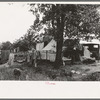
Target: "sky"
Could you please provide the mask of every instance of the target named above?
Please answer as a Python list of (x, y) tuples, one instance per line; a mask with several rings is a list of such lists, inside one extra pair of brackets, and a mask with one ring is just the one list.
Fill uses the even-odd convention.
[(0, 3), (0, 43), (3, 42), (10, 41), (12, 43), (17, 39), (18, 39), (24, 35), (33, 23), (35, 18), (31, 12), (29, 12), (30, 7), (25, 3), (21, 2), (22, 3), (10, 3), (4, 2), (6, 3)]

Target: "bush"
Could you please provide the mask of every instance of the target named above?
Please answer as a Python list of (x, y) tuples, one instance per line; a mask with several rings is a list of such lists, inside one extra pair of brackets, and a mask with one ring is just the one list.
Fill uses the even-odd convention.
[(100, 81), (100, 72), (95, 72), (93, 73), (88, 75), (82, 78), (82, 81)]

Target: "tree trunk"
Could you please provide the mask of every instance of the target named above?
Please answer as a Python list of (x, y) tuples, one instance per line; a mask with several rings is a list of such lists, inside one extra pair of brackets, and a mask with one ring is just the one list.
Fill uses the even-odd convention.
[(62, 64), (62, 50), (63, 42), (63, 38), (64, 24), (64, 16), (65, 15), (61, 14), (61, 17), (57, 18), (57, 44), (56, 51), (57, 49), (56, 54), (55, 67), (55, 68), (59, 68)]

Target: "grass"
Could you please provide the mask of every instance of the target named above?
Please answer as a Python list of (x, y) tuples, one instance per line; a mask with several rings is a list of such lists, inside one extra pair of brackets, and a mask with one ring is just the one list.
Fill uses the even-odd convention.
[(37, 68), (31, 66), (27, 66), (29, 65), (25, 63), (21, 65), (14, 65), (7, 68), (0, 68), (0, 80), (16, 80), (15, 76), (14, 75), (13, 71), (15, 68), (19, 68), (21, 71), (20, 81), (21, 80), (25, 81), (23, 80), (38, 81), (64, 81), (73, 80), (72, 77), (72, 76), (69, 70), (65, 70), (63, 67), (58, 70), (53, 68), (52, 64), (44, 62), (40, 62)]
[(82, 79), (80, 80), (85, 81), (100, 81), (100, 72), (95, 72), (93, 73), (86, 75), (88, 76), (82, 77)]
[[(100, 75), (99, 71), (98, 73), (93, 73), (85, 75), (87, 76), (82, 76), (82, 73), (89, 71), (85, 69), (84, 71), (81, 67), (84, 66), (80, 64), (80, 65), (75, 64), (77, 65), (68, 66), (70, 65), (62, 66), (62, 67), (58, 69), (54, 69), (53, 64), (49, 62), (46, 62), (42, 61), (44, 62), (40, 62), (39, 61), (38, 66), (37, 68), (33, 67), (26, 63), (20, 64), (22, 65), (16, 64), (15, 65), (5, 68), (7, 67), (1, 68), (0, 69), (0, 80), (18, 80), (20, 79), (16, 79), (13, 72), (15, 68), (17, 68), (21, 70), (20, 82), (21, 81), (29, 80), (32, 81), (99, 81), (100, 79)], [(77, 72), (78, 71), (82, 72), (81, 73), (81, 74), (72, 73), (71, 71), (73, 70)]]

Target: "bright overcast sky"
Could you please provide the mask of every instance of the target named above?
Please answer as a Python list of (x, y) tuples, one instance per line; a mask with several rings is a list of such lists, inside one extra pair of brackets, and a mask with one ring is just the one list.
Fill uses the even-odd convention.
[(6, 2), (4, 3), (0, 3), (0, 42), (10, 41), (11, 42), (16, 41), (14, 40), (18, 39), (26, 33), (28, 28), (33, 24), (34, 18), (34, 17), (31, 12), (27, 11), (29, 10), (29, 6), (22, 2), (20, 3), (16, 3), (10, 4)]

